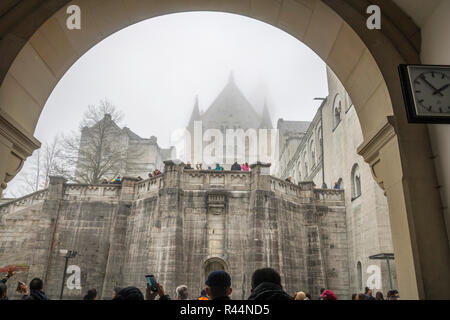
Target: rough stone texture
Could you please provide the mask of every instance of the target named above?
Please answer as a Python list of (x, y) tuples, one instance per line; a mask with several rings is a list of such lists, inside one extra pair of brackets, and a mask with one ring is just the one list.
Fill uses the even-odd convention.
[[(78, 265), (81, 269), (81, 290), (65, 288), (64, 299), (79, 299), (90, 288), (97, 287), (101, 298), (108, 299), (114, 286), (135, 285), (145, 290), (145, 274), (152, 273), (163, 285), (172, 296), (177, 285), (186, 284), (190, 289), (192, 299), (203, 289), (207, 271), (220, 267), (232, 275), (233, 299), (246, 299), (250, 293), (252, 272), (257, 268), (271, 266), (281, 273), (284, 288), (291, 294), (301, 289), (317, 296), (321, 287), (327, 287), (335, 291), (340, 298), (348, 298), (349, 288), (347, 253), (347, 235), (343, 192), (338, 190), (314, 190), (311, 182), (295, 185), (264, 174), (266, 168), (263, 164), (254, 165), (251, 172), (223, 172), (184, 170), (182, 165), (166, 162), (165, 174), (139, 182), (125, 177), (122, 185), (72, 185), (59, 178), (52, 178), (49, 189), (21, 200), (0, 205), (0, 260), (3, 265), (26, 263), (30, 265), (30, 272), (18, 273), (19, 280), (29, 282), (35, 275), (44, 278), (47, 293), (52, 299), (59, 296), (65, 260), (59, 253), (60, 249), (76, 250), (80, 255), (70, 260), (69, 265)], [(9, 286), (11, 298), (18, 298), (11, 281)]]

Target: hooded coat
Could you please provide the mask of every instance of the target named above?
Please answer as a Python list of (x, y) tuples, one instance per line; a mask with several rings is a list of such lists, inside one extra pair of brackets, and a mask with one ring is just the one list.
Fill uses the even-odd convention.
[(262, 300), (266, 301), (287, 300), (295, 300), (281, 288), (283, 287), (276, 284), (267, 282), (263, 282), (254, 289), (252, 293), (247, 300)]

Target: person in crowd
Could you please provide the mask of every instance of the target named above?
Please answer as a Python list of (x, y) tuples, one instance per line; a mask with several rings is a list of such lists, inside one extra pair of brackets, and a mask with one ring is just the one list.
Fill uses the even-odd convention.
[(198, 162), (196, 165), (196, 169), (198, 170), (202, 170), (202, 163)]
[(301, 291), (296, 293), (294, 295), (294, 300), (309, 300), (304, 292)]
[(250, 169), (248, 164), (247, 162), (245, 163), (241, 166), (242, 171), (246, 172), (250, 171)]
[(102, 181), (102, 184), (108, 184), (108, 181), (105, 177)]
[(137, 288), (133, 286), (129, 286), (122, 289), (117, 293), (113, 299), (114, 300), (144, 300), (144, 297), (141, 291)]
[(399, 300), (400, 298), (399, 294), (397, 290), (389, 290), (387, 294), (387, 300)]
[(221, 167), (219, 163), (216, 163), (216, 168), (213, 170), (218, 171), (223, 171), (224, 170), (223, 167)]
[(87, 294), (84, 296), (83, 300), (97, 300), (98, 298), (97, 294), (97, 290), (94, 288), (89, 290), (88, 290)]
[(153, 176), (153, 172), (149, 173), (148, 174), (148, 178), (152, 178)]
[(230, 300), (230, 296), (232, 292), (231, 283), (231, 277), (227, 272), (220, 270), (214, 271), (209, 274), (205, 283), (207, 287), (206, 288), (206, 292), (208, 296), (209, 296), (211, 300)]
[(251, 294), (247, 300), (293, 300), (293, 298), (283, 290), (281, 283), (281, 278), (278, 272), (271, 268), (263, 268), (255, 271), (252, 276), (251, 283), (252, 288), (251, 290)]
[(368, 287), (365, 287), (365, 290), (366, 300), (375, 300), (375, 299), (372, 294), (372, 290)]
[(30, 281), (29, 288), (28, 288), (25, 283), (21, 282), (19, 288), (20, 290), (23, 294), (22, 300), (50, 300), (47, 296), (44, 291), (43, 281), (39, 278), (35, 278)]
[(238, 164), (236, 160), (231, 167), (231, 170), (234, 171), (241, 171), (241, 165)]
[(141, 181), (144, 179), (140, 176), (138, 176), (137, 179), (137, 181)]
[(2, 279), (0, 281), (0, 300), (8, 300), (7, 293), (7, 287), (6, 283), (9, 279), (15, 275), (15, 271), (12, 269), (8, 269), (7, 275)]
[(326, 289), (325, 288), (321, 288), (320, 290), (320, 294), (318, 298), (318, 300), (321, 300), (322, 299), (321, 296)]
[(119, 174), (116, 178), (113, 178), (111, 182), (114, 184), (121, 184), (122, 180), (121, 182), (121, 178)]
[(384, 300), (384, 297), (382, 292), (380, 291), (376, 292), (376, 294), (375, 299), (378, 300)]
[(356, 300), (366, 300), (366, 295), (362, 293), (359, 293), (358, 295), (358, 299)]
[(359, 295), (357, 293), (353, 293), (351, 299), (352, 300), (359, 300)]
[(335, 295), (333, 291), (329, 290), (325, 290), (321, 295), (321, 300), (338, 300), (336, 295)]
[(178, 300), (188, 300), (188, 287), (185, 285), (181, 285), (176, 288), (177, 301)]
[(155, 176), (161, 175), (162, 174), (160, 170), (159, 169), (155, 169)]
[(284, 180), (287, 182), (292, 183), (292, 177), (290, 176)]
[(170, 296), (167, 293), (166, 295), (163, 286), (159, 283), (157, 283), (157, 288), (158, 290), (156, 292), (152, 291), (150, 286), (149, 286), (147, 282), (147, 286), (145, 296), (145, 300), (154, 300), (157, 295), (159, 295), (159, 300), (171, 300)]
[(326, 183), (324, 181), (321, 188), (324, 189), (328, 189), (328, 187)]
[(198, 300), (209, 300), (209, 298), (208, 297), (205, 289), (204, 288), (201, 292), (200, 297), (199, 296)]
[(113, 289), (112, 298), (113, 299), (114, 299), (120, 291), (122, 288), (120, 287), (116, 287)]
[(192, 170), (193, 169), (190, 162), (187, 162), (187, 163), (184, 167), (185, 170)]
[(339, 185), (336, 181), (334, 184), (334, 187), (332, 187), (336, 190), (339, 190), (340, 188), (340, 183)]
[(310, 293), (306, 293), (306, 299), (304, 300), (312, 300), (312, 297)]
[(0, 301), (3, 300), (8, 300), (7, 291), (7, 287), (5, 282), (1, 281), (0, 282)]

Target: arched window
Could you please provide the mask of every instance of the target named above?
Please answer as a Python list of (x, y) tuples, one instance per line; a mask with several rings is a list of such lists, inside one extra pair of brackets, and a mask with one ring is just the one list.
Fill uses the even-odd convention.
[(338, 93), (335, 97), (334, 103), (333, 106), (333, 124), (334, 124), (333, 128), (335, 129), (339, 124), (341, 120), (342, 103), (341, 98), (339, 94)]
[(314, 141), (313, 139), (310, 144), (310, 148), (311, 160), (312, 168), (315, 165), (316, 161), (316, 155)]
[(298, 166), (298, 181), (300, 182), (302, 181), (302, 177), (301, 170), (302, 172), (301, 164), (301, 162)]
[(358, 261), (357, 264), (357, 275), (358, 287), (361, 292), (363, 288), (362, 269), (362, 266), (360, 261)]
[(303, 156), (304, 170), (304, 175), (305, 175), (304, 177), (306, 178), (308, 174), (308, 167), (307, 158), (306, 151)]
[(356, 164), (355, 164), (352, 169), (351, 175), (352, 183), (352, 201), (360, 196), (361, 196), (361, 178), (359, 168), (360, 167)]

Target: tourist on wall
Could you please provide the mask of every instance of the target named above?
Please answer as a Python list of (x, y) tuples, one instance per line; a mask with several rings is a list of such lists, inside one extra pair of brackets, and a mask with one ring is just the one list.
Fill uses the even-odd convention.
[(30, 281), (29, 288), (28, 288), (25, 283), (21, 282), (20, 283), (19, 289), (23, 294), (22, 300), (50, 300), (45, 293), (43, 289), (43, 282), (40, 278), (35, 278)]
[(224, 170), (223, 167), (221, 167), (219, 163), (216, 163), (216, 166), (215, 171), (223, 171)]
[(83, 300), (96, 300), (98, 299), (97, 295), (97, 291), (94, 287), (93, 289), (88, 290), (87, 294), (84, 296)]
[(292, 183), (292, 177), (290, 176), (284, 180), (287, 182)]
[(184, 167), (185, 170), (192, 170), (193, 169), (190, 163), (191, 162), (187, 162), (187, 163)]
[(320, 294), (318, 298), (318, 300), (322, 300), (322, 297), (321, 297), (323, 293), (326, 289), (325, 288), (321, 288), (320, 290)]
[(242, 171), (248, 172), (250, 169), (248, 164), (247, 162), (241, 166)]
[(198, 162), (196, 165), (196, 169), (198, 170), (202, 170), (202, 163)]
[(359, 300), (359, 295), (357, 293), (353, 293), (351, 299), (352, 300)]
[(234, 171), (241, 171), (241, 165), (240, 165), (235, 161), (233, 165), (231, 166), (231, 170)]
[(231, 278), (229, 274), (224, 271), (220, 270), (218, 271), (214, 271), (209, 274), (205, 283), (207, 285), (206, 290), (207, 295), (213, 300), (230, 300), (230, 296), (232, 292), (231, 283)]
[(251, 294), (247, 300), (295, 300), (291, 296), (284, 291), (281, 284), (281, 278), (278, 272), (271, 268), (263, 268), (255, 271), (252, 276), (251, 283)]
[(356, 300), (366, 300), (366, 295), (362, 293), (361, 293), (359, 294), (358, 295), (358, 299)]

